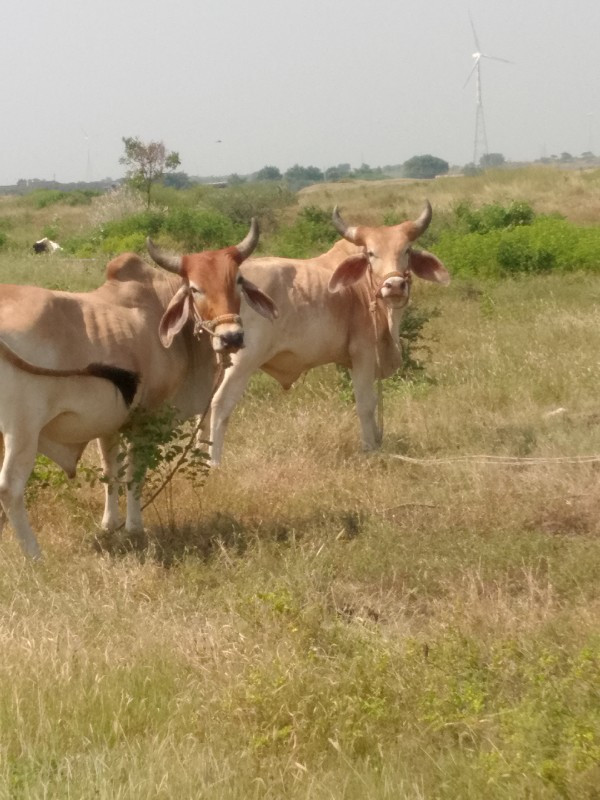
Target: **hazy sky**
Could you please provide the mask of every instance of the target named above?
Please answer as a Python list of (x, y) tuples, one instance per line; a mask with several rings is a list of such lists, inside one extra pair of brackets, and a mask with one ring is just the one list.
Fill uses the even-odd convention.
[(160, 140), (181, 155), (181, 169), (191, 175), (249, 173), (271, 163), (284, 171), (295, 163), (323, 168), (340, 163), (398, 164), (415, 155), (431, 154), (460, 165), (472, 160), (475, 122), (475, 84), (462, 88), (473, 63), (474, 42), (469, 20), (469, 8), (484, 52), (515, 62), (482, 61), (482, 85), (489, 149), (511, 160), (531, 160), (547, 155), (600, 150), (600, 1), (594, 0), (412, 0), (196, 0), (23, 0), (3, 3), (0, 56), (1, 114), (0, 185), (12, 184), (22, 177), (71, 181), (121, 177), (122, 136), (139, 136), (143, 141)]

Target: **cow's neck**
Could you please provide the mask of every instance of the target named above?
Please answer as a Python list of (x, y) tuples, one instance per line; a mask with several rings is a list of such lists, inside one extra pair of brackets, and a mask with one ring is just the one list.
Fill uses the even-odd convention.
[(385, 378), (390, 376), (402, 366), (402, 348), (400, 340), (400, 325), (407, 305), (398, 307), (379, 299), (377, 303), (377, 348), (381, 377)]
[(392, 306), (386, 303), (386, 312), (389, 332), (393, 342), (396, 347), (400, 348), (400, 326), (406, 309), (406, 305), (400, 307)]

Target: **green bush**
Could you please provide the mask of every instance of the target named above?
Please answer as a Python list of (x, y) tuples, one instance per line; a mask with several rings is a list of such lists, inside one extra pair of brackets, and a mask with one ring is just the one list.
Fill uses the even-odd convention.
[(1, 231), (0, 232), (0, 248), (4, 247), (7, 241), (7, 235)]
[(331, 212), (315, 206), (307, 206), (301, 210), (292, 226), (281, 229), (270, 241), (270, 250), (283, 257), (294, 258), (308, 258), (327, 251), (339, 237), (331, 222)]
[(101, 252), (109, 255), (127, 251), (139, 252), (145, 252), (147, 235), (155, 238), (161, 235), (167, 236), (172, 242), (174, 247), (183, 252), (196, 252), (208, 249), (218, 249), (232, 245), (241, 240), (247, 234), (247, 225), (236, 225), (227, 217), (213, 210), (204, 210), (181, 207), (170, 212), (159, 210), (145, 211), (116, 220), (107, 222), (86, 236), (73, 237), (65, 242), (65, 249), (81, 257), (88, 257), (95, 252)]
[(578, 270), (600, 271), (600, 227), (580, 227), (561, 218), (537, 217), (531, 223), (501, 228), (491, 228), (485, 232), (473, 233), (461, 233), (457, 228), (443, 231), (435, 245), (435, 251), (454, 275), (490, 277), (500, 277), (513, 274), (546, 272), (553, 270), (563, 272)]
[(505, 207), (497, 203), (487, 204), (477, 210), (473, 209), (469, 202), (460, 202), (455, 209), (455, 215), (460, 227), (468, 232), (479, 233), (487, 233), (492, 230), (503, 229), (509, 229), (517, 226), (530, 225), (535, 217), (535, 212), (529, 204), (516, 201)]
[(171, 212), (165, 219), (162, 230), (176, 240), (183, 250), (187, 252), (198, 252), (208, 249), (218, 249), (232, 245), (244, 238), (248, 227), (235, 224), (231, 219), (216, 211), (184, 208), (180, 208)]
[(165, 212), (153, 210), (151, 211), (145, 211), (115, 220), (106, 222), (102, 225), (100, 230), (102, 238), (106, 238), (122, 236), (138, 233), (142, 233), (146, 235), (154, 236), (158, 234), (162, 228), (165, 222), (166, 216)]
[(142, 253), (146, 248), (146, 235), (140, 232), (136, 232), (120, 236), (110, 236), (103, 240), (100, 248), (102, 252), (110, 256), (125, 252), (129, 252)]
[(87, 190), (77, 190), (69, 192), (65, 192), (64, 202), (68, 205), (73, 206), (90, 205), (93, 198), (101, 195), (101, 191), (85, 189)]
[(57, 190), (43, 189), (32, 192), (29, 197), (30, 201), (36, 208), (41, 209), (54, 204), (62, 200), (64, 196), (64, 192)]
[(39, 189), (32, 192), (28, 197), (28, 202), (32, 203), (36, 208), (41, 209), (62, 202), (68, 205), (74, 206), (83, 205), (89, 205), (94, 197), (99, 196), (101, 192), (94, 190), (82, 190), (66, 191), (55, 189)]
[(280, 210), (293, 205), (297, 202), (295, 195), (288, 189), (278, 183), (270, 182), (259, 182), (233, 185), (213, 192), (205, 197), (204, 203), (228, 217), (234, 222), (247, 226), (252, 217), (257, 218), (262, 230), (274, 229), (277, 222), (277, 214)]

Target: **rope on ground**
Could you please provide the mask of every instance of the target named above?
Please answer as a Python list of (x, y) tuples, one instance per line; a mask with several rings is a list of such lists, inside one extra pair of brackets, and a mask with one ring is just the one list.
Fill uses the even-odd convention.
[(478, 463), (483, 464), (524, 466), (550, 464), (587, 464), (600, 463), (600, 455), (580, 456), (548, 457), (522, 457), (487, 455), (483, 454), (475, 455), (454, 456), (435, 458), (417, 458), (395, 454), (383, 453), (384, 457), (395, 459), (411, 464), (424, 466), (435, 465), (442, 465), (456, 463)]

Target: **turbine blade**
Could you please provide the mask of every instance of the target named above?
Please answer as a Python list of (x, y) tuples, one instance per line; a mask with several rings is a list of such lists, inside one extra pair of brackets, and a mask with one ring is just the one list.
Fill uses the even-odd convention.
[(477, 51), (481, 53), (481, 48), (477, 35), (471, 14), (469, 9), (469, 17), (470, 23), (472, 30), (476, 47)]
[(506, 63), (510, 64), (514, 64), (515, 63), (511, 61), (500, 57), (491, 56), (483, 53), (481, 53), (481, 57)]

